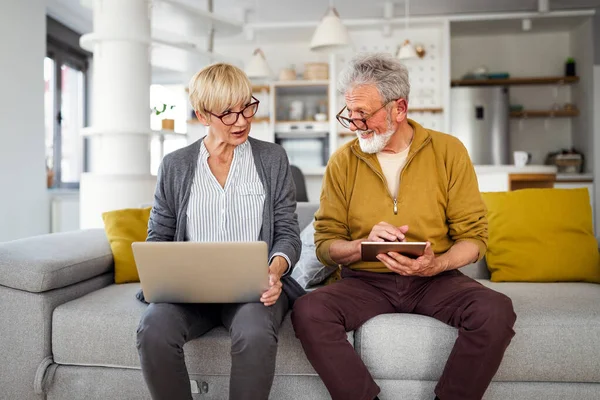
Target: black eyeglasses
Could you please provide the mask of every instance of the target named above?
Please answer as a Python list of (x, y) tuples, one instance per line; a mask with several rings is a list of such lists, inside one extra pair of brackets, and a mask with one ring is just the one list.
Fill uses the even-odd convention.
[(374, 116), (378, 112), (389, 104), (391, 102), (399, 99), (393, 99), (386, 103), (378, 109), (365, 118), (348, 118), (341, 115), (347, 108), (345, 105), (336, 116), (336, 118), (341, 125), (349, 130), (351, 125), (353, 125), (359, 130), (364, 131), (369, 130), (367, 123), (367, 120)]
[(215, 114), (207, 110), (208, 113), (220, 119), (223, 124), (227, 126), (231, 126), (235, 124), (238, 120), (241, 114), (245, 119), (249, 119), (253, 117), (256, 113), (258, 109), (259, 100), (252, 96), (253, 101), (240, 111), (239, 112), (231, 111), (226, 112), (220, 115)]

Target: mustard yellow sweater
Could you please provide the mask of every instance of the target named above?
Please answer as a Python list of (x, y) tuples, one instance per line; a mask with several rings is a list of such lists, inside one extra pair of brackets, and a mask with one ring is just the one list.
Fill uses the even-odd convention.
[[(480, 259), (486, 252), (488, 235), (486, 209), (479, 190), (476, 175), (466, 149), (458, 139), (450, 135), (426, 129), (410, 119), (409, 124), (414, 128), (415, 133), (406, 164), (401, 174), (398, 198), (394, 199), (390, 194), (376, 155), (363, 153), (356, 138), (333, 153), (326, 168), (320, 200), (320, 207), (315, 215), (315, 240), (317, 256), (322, 263), (331, 266), (338, 265), (331, 259), (329, 250), (332, 242), (340, 239), (349, 241), (368, 237), (373, 226), (382, 221), (398, 226), (408, 225), (407, 241), (431, 241), (434, 252), (438, 255), (444, 253), (457, 241), (468, 240), (478, 244)], [(377, 272), (390, 272), (381, 262), (359, 262), (348, 266), (353, 269)]]

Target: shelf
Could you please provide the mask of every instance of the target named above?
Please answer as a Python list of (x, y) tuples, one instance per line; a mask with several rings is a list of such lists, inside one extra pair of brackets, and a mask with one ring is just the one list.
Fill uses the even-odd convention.
[(314, 95), (326, 97), (329, 89), (328, 83), (308, 83), (310, 84), (280, 85), (274, 85), (273, 87), (276, 95), (287, 96), (310, 95), (314, 96)]
[(83, 49), (93, 53), (95, 48), (95, 45), (103, 41), (125, 41), (132, 42), (140, 44), (151, 45), (151, 38), (143, 35), (123, 35), (105, 34), (101, 34), (92, 32), (82, 35), (80, 39), (80, 45)]
[(330, 123), (329, 122), (328, 120), (323, 121), (309, 120), (277, 120), (276, 123), (279, 124), (284, 124), (305, 125), (326, 124)]
[[(240, 60), (226, 55), (204, 50), (200, 48), (194, 43), (190, 43), (186, 38), (182, 37), (180, 38), (172, 33), (164, 32), (157, 33), (155, 29), (154, 35), (161, 35), (152, 37), (152, 44), (157, 47), (161, 46), (181, 50), (190, 54), (205, 58), (213, 62), (217, 61), (234, 63)], [(190, 91), (187, 87), (185, 91)]]
[(458, 86), (499, 86), (522, 85), (557, 85), (578, 83), (579, 79), (579, 76), (560, 76), (556, 77), (522, 77), (503, 79), (481, 79), (459, 80), (451, 80), (451, 86), (455, 87)]
[(518, 111), (510, 112), (510, 118), (535, 118), (572, 117), (576, 117), (580, 114), (578, 110), (559, 110), (555, 111), (549, 110), (526, 110), (522, 111)]
[(252, 88), (252, 92), (255, 93), (264, 92), (262, 91), (270, 92), (270, 86), (268, 85), (253, 85)]
[(137, 135), (144, 136), (152, 135), (185, 136), (188, 134), (175, 132), (172, 130), (158, 130), (136, 129), (116, 129), (108, 128), (108, 129), (92, 126), (90, 127), (85, 127), (80, 129), (80, 134), (85, 137), (106, 136), (135, 136)]
[(295, 87), (316, 86), (329, 86), (329, 80), (291, 80), (289, 81), (277, 81), (273, 82), (273, 87)]
[[(253, 123), (257, 123), (270, 122), (270, 118), (268, 117), (254, 117), (252, 121)], [(189, 124), (195, 125), (196, 124), (200, 124), (200, 121), (197, 119), (190, 119), (186, 121), (188, 125)]]
[(153, 130), (152, 133), (153, 135), (160, 136), (167, 136), (186, 137), (187, 135), (187, 133), (182, 133), (176, 132), (172, 130)]
[(163, 28), (167, 30), (175, 31), (179, 30), (180, 34), (186, 36), (197, 36), (203, 30), (196, 27), (205, 27), (204, 31), (207, 32), (203, 36), (208, 34), (209, 30), (208, 27), (212, 27), (220, 37), (236, 35), (243, 32), (244, 25), (243, 21), (238, 20), (230, 15), (220, 15), (197, 7), (180, 0), (161, 0), (152, 3), (152, 17), (153, 27)]
[(441, 113), (443, 112), (443, 108), (409, 108), (408, 111), (410, 113)]
[(326, 138), (329, 134), (326, 132), (276, 132), (275, 137), (279, 139), (319, 139)]

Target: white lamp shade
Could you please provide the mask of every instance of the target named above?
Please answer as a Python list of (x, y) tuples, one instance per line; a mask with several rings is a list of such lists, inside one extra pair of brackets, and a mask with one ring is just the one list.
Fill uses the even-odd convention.
[(345, 49), (350, 46), (350, 40), (347, 29), (342, 22), (335, 8), (330, 8), (317, 27), (313, 35), (310, 46), (311, 50), (318, 52), (336, 52)]
[(397, 56), (398, 59), (405, 60), (410, 59), (414, 59), (418, 58), (418, 55), (414, 47), (410, 42), (409, 40), (406, 40), (399, 50)]
[(245, 71), (246, 75), (250, 78), (269, 78), (273, 75), (266, 61), (264, 54), (261, 49), (256, 49), (252, 57), (245, 67)]

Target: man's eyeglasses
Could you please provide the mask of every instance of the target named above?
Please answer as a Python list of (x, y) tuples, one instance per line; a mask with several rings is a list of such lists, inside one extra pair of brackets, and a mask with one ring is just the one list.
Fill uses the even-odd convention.
[(235, 124), (238, 120), (238, 119), (241, 114), (245, 119), (249, 119), (253, 117), (256, 113), (258, 109), (259, 100), (252, 96), (253, 101), (240, 111), (239, 112), (231, 111), (226, 112), (220, 115), (215, 114), (209, 111), (205, 111), (210, 114), (220, 119), (223, 124), (227, 126), (231, 126)]
[(378, 112), (385, 107), (391, 102), (398, 99), (393, 99), (386, 103), (378, 109), (376, 110), (368, 116), (364, 118), (348, 118), (341, 115), (347, 108), (345, 105), (341, 111), (336, 115), (336, 118), (340, 124), (344, 127), (348, 129), (353, 125), (359, 130), (364, 131), (369, 130), (367, 123), (367, 120), (374, 116)]

